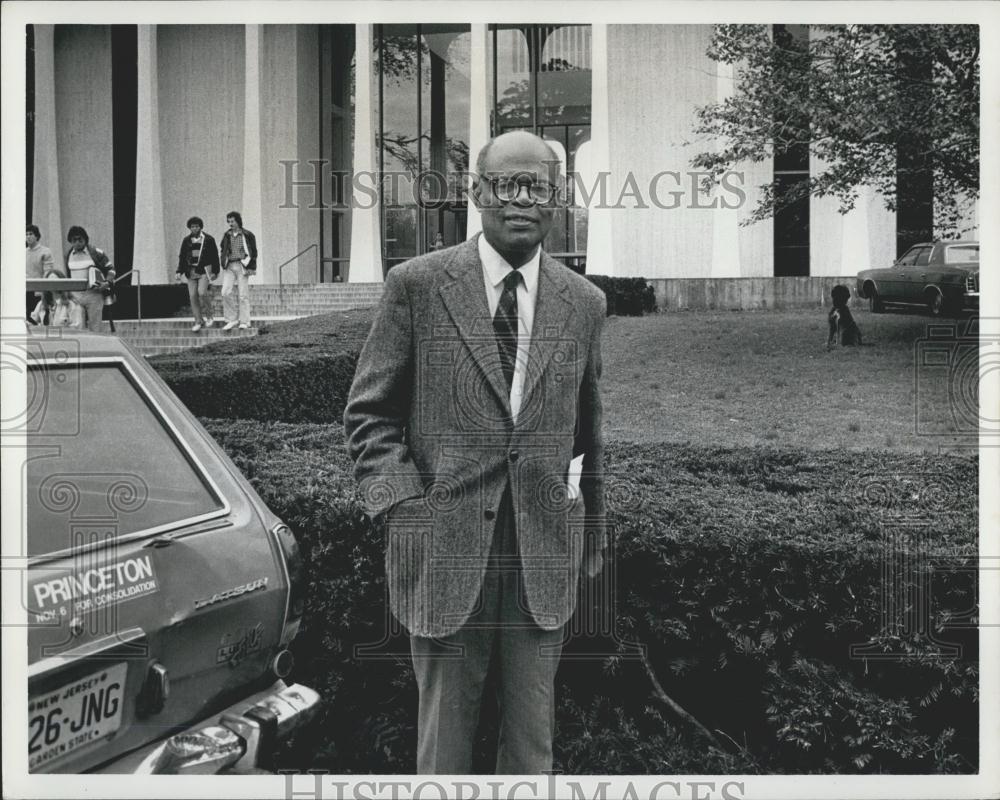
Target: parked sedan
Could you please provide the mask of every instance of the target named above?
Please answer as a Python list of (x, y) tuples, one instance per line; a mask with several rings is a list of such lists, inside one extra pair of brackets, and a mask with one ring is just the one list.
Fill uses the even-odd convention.
[(954, 314), (968, 307), (979, 308), (979, 241), (956, 240), (916, 244), (905, 252), (891, 267), (862, 270), (858, 273), (856, 290), (859, 297), (868, 299), (871, 311), (881, 313), (887, 304), (924, 305), (933, 315)]
[(283, 682), (293, 664), (288, 646), (297, 631), (303, 607), (302, 562), (293, 533), (266, 506), (234, 464), (147, 363), (116, 337), (64, 330), (32, 334), (27, 339), (29, 396), (32, 400), (26, 473), (28, 666), (28, 759), (31, 772), (202, 773), (259, 771), (279, 740), (311, 715), (319, 699), (313, 689)]

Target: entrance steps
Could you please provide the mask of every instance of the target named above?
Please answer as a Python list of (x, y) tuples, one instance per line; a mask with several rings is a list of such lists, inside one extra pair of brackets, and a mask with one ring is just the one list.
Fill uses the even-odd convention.
[(203, 328), (198, 332), (192, 332), (193, 318), (169, 318), (165, 319), (119, 320), (115, 322), (117, 336), (127, 342), (145, 356), (176, 352), (199, 347), (226, 339), (257, 336), (257, 325), (266, 322), (280, 321), (278, 319), (260, 319), (252, 321), (251, 328), (243, 330), (237, 328), (230, 331), (222, 331), (223, 324), (218, 320), (212, 328)]
[(276, 285), (250, 285), (251, 315), (251, 329), (223, 331), (224, 319), (220, 288), (218, 281), (211, 289), (211, 307), (215, 325), (197, 332), (190, 331), (194, 321), (191, 316), (158, 319), (128, 320), (115, 321), (117, 334), (145, 355), (169, 353), (202, 346), (226, 338), (254, 336), (260, 324), (287, 320), (327, 313), (374, 306), (379, 302), (383, 288), (383, 283), (359, 284), (339, 283)]

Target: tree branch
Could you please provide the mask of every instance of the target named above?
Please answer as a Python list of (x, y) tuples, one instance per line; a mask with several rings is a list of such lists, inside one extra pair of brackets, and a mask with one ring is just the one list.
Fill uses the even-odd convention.
[(642, 662), (647, 675), (653, 687), (654, 695), (666, 706), (674, 720), (691, 729), (707, 742), (713, 748), (725, 754), (726, 750), (712, 733), (693, 716), (666, 694), (656, 676), (649, 661), (645, 648), (643, 646), (640, 651)]

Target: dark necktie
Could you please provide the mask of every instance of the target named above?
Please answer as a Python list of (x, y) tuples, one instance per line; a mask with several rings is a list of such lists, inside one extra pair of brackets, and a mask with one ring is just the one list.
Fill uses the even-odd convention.
[(506, 275), (503, 282), (504, 288), (499, 301), (493, 321), (503, 372), (509, 392), (512, 385), (517, 353), (518, 335), (518, 321), (516, 289), (523, 276), (515, 269)]

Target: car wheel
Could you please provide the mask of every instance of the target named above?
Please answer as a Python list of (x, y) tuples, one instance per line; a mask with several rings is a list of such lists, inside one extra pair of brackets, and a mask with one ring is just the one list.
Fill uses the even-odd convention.
[(930, 289), (927, 293), (927, 306), (929, 311), (932, 316), (939, 317), (944, 314), (946, 305), (945, 300), (941, 292), (936, 289)]
[(882, 313), (884, 310), (884, 304), (877, 290), (874, 286), (869, 286), (867, 290), (867, 297), (869, 301), (869, 308), (872, 313)]

